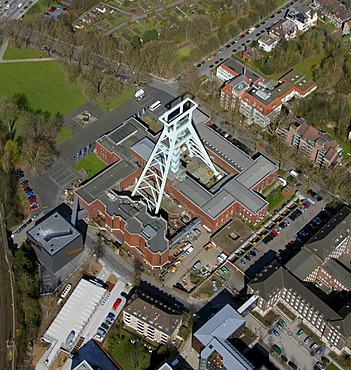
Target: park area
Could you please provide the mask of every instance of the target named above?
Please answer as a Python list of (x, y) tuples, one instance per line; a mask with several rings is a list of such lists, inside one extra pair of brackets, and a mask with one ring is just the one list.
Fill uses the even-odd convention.
[(64, 68), (59, 62), (53, 61), (48, 61), (42, 62), (30, 62), (16, 63), (0, 64), (0, 97), (8, 96), (12, 96), (16, 94), (24, 94), (27, 98), (31, 109), (47, 111), (53, 114), (59, 112), (64, 115), (84, 104), (88, 100), (84, 97), (82, 89), (78, 84), (68, 81)]

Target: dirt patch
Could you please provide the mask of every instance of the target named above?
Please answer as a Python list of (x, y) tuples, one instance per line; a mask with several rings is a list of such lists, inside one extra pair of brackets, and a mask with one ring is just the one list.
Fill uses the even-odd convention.
[[(90, 257), (60, 288), (56, 293), (47, 295), (40, 297), (39, 302), (42, 312), (42, 319), (38, 337), (34, 344), (32, 354), (33, 352), (33, 365), (35, 366), (45, 352), (48, 347), (49, 346), (40, 342), (40, 338), (48, 328), (66, 301), (69, 296), (69, 294), (61, 305), (57, 304), (57, 302), (62, 292), (69, 282), (72, 286), (71, 292), (72, 292), (84, 274), (95, 276), (98, 274), (102, 267), (96, 260), (94, 257)], [(52, 369), (60, 369), (65, 361), (63, 356), (60, 360), (61, 354), (60, 354), (53, 365)]]
[(65, 363), (68, 359), (68, 354), (64, 353), (65, 352), (60, 352), (59, 354), (53, 363), (51, 368), (57, 370), (58, 370), (62, 369)]

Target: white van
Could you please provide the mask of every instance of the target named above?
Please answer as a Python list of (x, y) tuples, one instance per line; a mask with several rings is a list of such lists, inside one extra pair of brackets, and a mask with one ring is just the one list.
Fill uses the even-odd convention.
[(154, 111), (161, 106), (161, 102), (160, 101), (156, 101), (156, 102), (152, 104), (149, 108), (149, 109), (152, 113)]

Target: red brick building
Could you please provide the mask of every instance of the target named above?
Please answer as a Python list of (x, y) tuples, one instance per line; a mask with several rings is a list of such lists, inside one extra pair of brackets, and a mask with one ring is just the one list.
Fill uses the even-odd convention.
[[(132, 118), (110, 133), (103, 136), (96, 142), (96, 155), (109, 165), (106, 170), (77, 189), (80, 207), (85, 209), (87, 218), (96, 220), (100, 226), (108, 231), (134, 255), (150, 268), (161, 268), (169, 259), (169, 246), (167, 220), (160, 216), (151, 214), (144, 203), (139, 197), (131, 198), (130, 194), (155, 144), (154, 139), (139, 122)], [(179, 203), (194, 217), (200, 217), (204, 226), (213, 233), (233, 217), (237, 216), (253, 224), (260, 222), (268, 213), (268, 204), (258, 193), (277, 178), (278, 167), (263, 156), (253, 159), (201, 121), (196, 128), (214, 162), (227, 174), (208, 190), (191, 176), (186, 175), (184, 179), (178, 181), (172, 173), (167, 181), (165, 192)]]

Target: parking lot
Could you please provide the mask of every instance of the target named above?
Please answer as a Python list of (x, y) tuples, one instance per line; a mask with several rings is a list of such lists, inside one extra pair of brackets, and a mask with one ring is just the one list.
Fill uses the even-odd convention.
[(68, 188), (72, 188), (74, 183), (79, 179), (79, 178), (76, 173), (75, 173), (69, 169), (63, 164), (58, 160), (56, 160), (52, 166), (51, 168), (50, 177), (52, 180), (64, 190)]
[[(185, 237), (179, 244), (176, 249), (173, 249), (173, 254), (179, 256), (176, 258), (182, 262), (176, 267), (176, 270), (173, 274), (170, 270), (165, 277), (165, 284), (170, 287), (178, 283), (182, 284), (186, 290), (190, 290), (192, 286), (189, 278), (191, 272), (198, 273), (204, 272), (206, 269), (205, 275), (221, 264), (217, 259), (222, 250), (213, 245), (209, 248), (204, 248), (209, 243), (210, 235), (203, 227), (199, 226), (197, 227), (202, 233), (195, 239), (190, 240), (190, 238)], [(193, 249), (190, 254), (186, 254), (181, 252), (187, 243), (191, 243)], [(196, 271), (192, 270), (193, 266), (199, 261), (202, 263), (197, 265)]]
[[(281, 350), (281, 354), (287, 357), (288, 361), (292, 361), (301, 370), (309, 370), (313, 369), (316, 362), (321, 360), (319, 355), (312, 356), (310, 352), (310, 346), (312, 342), (308, 342), (307, 346), (304, 342), (307, 336), (306, 333), (302, 333), (301, 336), (297, 337), (297, 333), (300, 329), (300, 322), (299, 318), (295, 318), (292, 322), (288, 317), (283, 314), (278, 316), (278, 319), (273, 322), (268, 328), (264, 327), (261, 322), (256, 319), (253, 315), (249, 314), (246, 317), (248, 327), (262, 339), (268, 351), (270, 351), (273, 345), (277, 345)], [(287, 327), (280, 326), (278, 329), (277, 325), (282, 318)], [(281, 359), (273, 353), (272, 356), (276, 359), (277, 363), (281, 363)], [(277, 336), (272, 333), (272, 328), (277, 332), (279, 336)], [(277, 311), (276, 313), (281, 313)]]
[[(296, 239), (298, 233), (317, 215), (323, 210), (326, 204), (326, 200), (323, 199), (310, 207), (299, 217), (293, 221), (289, 219), (289, 226), (285, 227), (279, 231), (279, 235), (266, 244), (262, 243), (262, 238), (256, 243), (255, 247), (260, 252), (255, 256), (250, 258), (250, 262), (242, 255), (239, 260), (235, 262), (235, 266), (246, 274), (250, 278), (254, 278), (256, 274), (260, 272), (264, 267), (268, 265), (274, 260), (278, 258), (277, 253), (281, 253), (290, 241)], [(313, 230), (311, 228), (309, 237), (313, 235)], [(240, 260), (244, 261), (245, 265), (239, 262)], [(293, 248), (292, 244), (289, 248)]]

